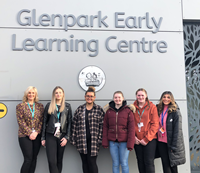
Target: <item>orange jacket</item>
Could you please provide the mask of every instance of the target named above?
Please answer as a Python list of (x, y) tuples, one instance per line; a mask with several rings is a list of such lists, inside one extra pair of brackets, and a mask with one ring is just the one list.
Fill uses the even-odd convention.
[[(156, 106), (151, 102), (149, 100), (149, 106), (147, 101), (144, 106), (141, 108), (140, 109), (137, 103), (137, 99), (134, 103), (134, 105), (136, 108), (136, 110), (134, 114), (135, 122), (135, 135), (139, 140), (143, 140), (142, 139), (147, 143), (152, 140), (157, 138), (156, 132), (157, 134), (159, 127), (159, 118)], [(138, 124), (140, 119), (138, 112), (139, 110), (140, 116), (142, 115), (141, 121), (139, 122), (143, 123), (143, 125), (140, 130), (140, 133), (139, 130)], [(144, 111), (143, 115), (142, 116), (143, 109)], [(149, 107), (150, 104), (150, 109)]]

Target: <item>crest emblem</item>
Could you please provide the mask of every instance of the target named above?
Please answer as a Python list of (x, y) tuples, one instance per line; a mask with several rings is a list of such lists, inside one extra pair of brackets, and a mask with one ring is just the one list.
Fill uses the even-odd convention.
[(105, 75), (103, 71), (98, 67), (94, 66), (88, 66), (81, 70), (81, 72), (79, 74), (79, 83), (82, 88), (86, 91), (87, 90), (89, 86), (91, 86), (95, 87), (96, 91), (99, 91), (105, 84)]

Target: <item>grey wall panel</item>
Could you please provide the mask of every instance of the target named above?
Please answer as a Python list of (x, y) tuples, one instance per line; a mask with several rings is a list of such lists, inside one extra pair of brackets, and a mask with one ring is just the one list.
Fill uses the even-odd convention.
[[(49, 94), (56, 85), (61, 85), (66, 91), (67, 99), (82, 99), (82, 90), (78, 83), (78, 76), (80, 71), (86, 66), (91, 65), (95, 65), (99, 67), (105, 72), (106, 78), (106, 83), (104, 87), (98, 94), (100, 99), (106, 99), (111, 98), (109, 94), (116, 90), (123, 90), (127, 99), (131, 99), (135, 96), (135, 92), (138, 88), (142, 87), (146, 88), (151, 98), (156, 99), (160, 97), (160, 93), (164, 90), (174, 90), (175, 97), (178, 99), (186, 99), (185, 89), (184, 66), (184, 59), (182, 43), (182, 32), (178, 33), (159, 33), (155, 34), (142, 32), (111, 32), (71, 31), (67, 32), (36, 30), (25, 30), (1, 29), (0, 32), (0, 52), (2, 56), (0, 74), (5, 76), (3, 86), (5, 90), (0, 95), (0, 99), (13, 99), (17, 100), (21, 98), (23, 94), (24, 88), (30, 85), (36, 86), (40, 94), (40, 99), (45, 100), (50, 99)], [(34, 51), (12, 51), (12, 34), (16, 33), (16, 47), (21, 48), (23, 41), (27, 38), (31, 38), (36, 41), (38, 38), (51, 39), (69, 39), (72, 33), (78, 39), (84, 39), (86, 42), (92, 39), (97, 39), (99, 42), (99, 54), (95, 57), (88, 56), (91, 52), (87, 50), (83, 53), (80, 43), (78, 52), (74, 51), (57, 51), (56, 42), (53, 46), (52, 51), (38, 51), (33, 47)], [(141, 41), (143, 37), (148, 41), (159, 41), (164, 40), (169, 46), (165, 49), (166, 53), (159, 53), (155, 45), (153, 45), (152, 53), (144, 53), (140, 43), (140, 52), (137, 52), (136, 45), (133, 45), (133, 53), (126, 48), (128, 52), (124, 53), (119, 51), (112, 53), (107, 50), (105, 44), (106, 39), (111, 36), (116, 36), (118, 39), (112, 39), (109, 43), (110, 49), (117, 49), (117, 45), (121, 39), (128, 41), (135, 40)], [(145, 50), (150, 49), (147, 43)], [(169, 82), (168, 78), (170, 78), (170, 84)]]
[[(109, 26), (107, 27), (103, 26), (99, 28), (95, 20), (93, 29), (117, 30), (121, 28), (115, 28), (114, 20), (114, 16), (115, 12), (125, 12), (125, 16), (119, 16), (125, 19), (130, 16), (136, 16), (138, 21), (138, 17), (144, 17), (146, 14), (146, 12), (149, 12), (150, 22), (150, 26), (154, 26), (153, 21), (150, 19), (153, 17), (158, 21), (160, 17), (164, 17), (162, 23), (160, 30), (163, 31), (182, 31), (182, 21), (180, 20), (182, 16), (181, 11), (181, 0), (171, 0), (165, 1), (155, 0), (151, 1), (141, 0), (128, 1), (130, 0), (118, 1), (111, 0), (106, 2), (99, 0), (94, 1), (90, 0), (82, 1), (75, 0), (75, 1), (66, 0), (62, 0), (58, 2), (45, 0), (41, 1), (37, 0), (33, 1), (19, 0), (17, 2), (12, 0), (1, 0), (0, 15), (0, 20), (1, 22), (0, 27), (16, 27), (25, 28), (23, 27), (31, 28), (29, 27), (38, 28), (58, 28), (62, 29), (63, 27), (59, 27), (57, 20), (54, 27), (49, 26), (47, 27), (30, 25), (32, 26), (22, 26), (17, 23), (17, 15), (19, 11), (23, 9), (27, 9), (31, 11), (36, 8), (36, 22), (38, 22), (40, 15), (45, 13), (50, 15), (55, 14), (67, 15), (72, 14), (77, 18), (80, 15), (97, 15), (98, 11), (102, 11), (102, 18), (107, 15), (107, 19), (105, 21)], [(80, 28), (77, 24), (71, 29), (90, 29), (93, 27), (88, 27)], [(146, 28), (145, 19), (142, 25), (142, 30), (151, 30), (151, 29)], [(23, 13), (21, 18), (32, 16), (31, 12), (30, 14)], [(135, 28), (129, 29), (127, 26), (126, 29), (131, 30), (141, 30), (140, 28)], [(22, 19), (22, 23), (26, 21)], [(123, 21), (119, 23), (122, 25)], [(170, 13), (168, 12), (170, 8)]]

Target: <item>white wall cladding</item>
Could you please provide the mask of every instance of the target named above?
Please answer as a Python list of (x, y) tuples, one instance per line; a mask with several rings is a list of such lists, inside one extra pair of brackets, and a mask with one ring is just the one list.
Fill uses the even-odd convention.
[(192, 20), (200, 20), (200, 10), (199, 12), (200, 1), (198, 0), (184, 0), (182, 1), (183, 5), (183, 19)]
[[(184, 53), (183, 44), (182, 5), (180, 0), (154, 0), (150, 1), (142, 0), (125, 0), (95, 1), (89, 0), (81, 1), (75, 0), (71, 1), (67, 0), (53, 1), (55, 0), (32, 1), (20, 0), (16, 1), (12, 0), (1, 0), (0, 13), (0, 77), (1, 81), (0, 90), (0, 102), (5, 103), (8, 107), (8, 112), (6, 116), (0, 120), (0, 131), (2, 132), (8, 129), (6, 133), (2, 133), (2, 137), (0, 151), (0, 172), (11, 173), (19, 172), (23, 158), (18, 144), (17, 135), (18, 126), (16, 121), (15, 108), (20, 101), (26, 88), (31, 85), (36, 86), (39, 92), (39, 98), (44, 105), (50, 100), (52, 91), (55, 86), (59, 85), (63, 87), (65, 91), (67, 100), (72, 105), (73, 113), (79, 104), (84, 103), (83, 97), (84, 93), (78, 83), (78, 74), (85, 67), (89, 65), (94, 65), (100, 67), (104, 72), (106, 76), (106, 84), (97, 94), (97, 104), (104, 106), (112, 97), (114, 91), (119, 90), (123, 91), (126, 98), (130, 104), (135, 100), (135, 92), (138, 88), (143, 87), (148, 91), (149, 98), (156, 104), (159, 99), (162, 92), (166, 90), (172, 91), (182, 112), (184, 128), (184, 138), (186, 150), (187, 163), (179, 167), (180, 172), (186, 173), (190, 173), (190, 165), (188, 140), (188, 128), (185, 80)], [(76, 17), (83, 14), (88, 15), (97, 15), (100, 10), (103, 16), (107, 16), (106, 22), (109, 26), (98, 27), (97, 20), (93, 27), (80, 27), (76, 24), (67, 31), (65, 31), (63, 26), (59, 28), (57, 20), (56, 26), (34, 26), (31, 22), (31, 26), (22, 26), (17, 23), (17, 14), (21, 9), (36, 10), (36, 20), (38, 21), (40, 15), (45, 13), (50, 15), (55, 14), (67, 15), (72, 14)], [(94, 58), (88, 55), (96, 53), (89, 51), (87, 45), (84, 53), (80, 43), (78, 51), (65, 51), (63, 45), (60, 52), (57, 49), (57, 43), (53, 43), (51, 52), (48, 44), (50, 39), (66, 39), (70, 41), (72, 34), (74, 39), (84, 39), (87, 43), (93, 39), (98, 40), (98, 53)], [(129, 16), (136, 16), (138, 23), (138, 17), (142, 17), (149, 13), (149, 23), (153, 28), (149, 30), (145, 19), (142, 23), (142, 28), (115, 28), (115, 12), (125, 12), (124, 16), (119, 16), (125, 19)], [(81, 161), (77, 152), (73, 146), (68, 145), (65, 152), (63, 172), (69, 172), (76, 173), (81, 172)], [(135, 40), (139, 41), (140, 47), (140, 52), (137, 52), (136, 45), (132, 46), (134, 51), (130, 52), (130, 47), (121, 49), (128, 51), (124, 54), (118, 50), (114, 53), (109, 52), (105, 45), (106, 39), (111, 36), (116, 36), (116, 39), (112, 39), (109, 43), (110, 48), (117, 49), (117, 44), (122, 40), (128, 41)], [(12, 42), (16, 48), (23, 48), (23, 41), (30, 37), (35, 43), (38, 38), (47, 39), (47, 51), (39, 51), (33, 46), (27, 46), (33, 51), (13, 51)], [(99, 171), (105, 173), (111, 173), (112, 163), (109, 151), (102, 148), (98, 158)], [(45, 153), (43, 147), (38, 157), (38, 163), (36, 173), (41, 173), (48, 172), (48, 167)], [(129, 158), (130, 172), (138, 172), (134, 151), (132, 151)], [(144, 38), (147, 42), (144, 49), (149, 50), (149, 41), (156, 41), (152, 48), (152, 52), (145, 53), (140, 42)], [(165, 41), (168, 47), (160, 50), (166, 50), (166, 53), (160, 53), (156, 47), (159, 41)], [(152, 32), (155, 28), (152, 17), (158, 22), (161, 16), (163, 19), (160, 26), (159, 32), (155, 33)], [(156, 172), (161, 172), (162, 168), (160, 159), (156, 159)], [(25, 22), (24, 17), (32, 17), (31, 13), (27, 14), (23, 13), (21, 19)], [(16, 35), (15, 43), (11, 36)], [(42, 47), (42, 41), (37, 46)], [(13, 163), (12, 167), (8, 163)], [(118, 23), (122, 25), (123, 21)]]

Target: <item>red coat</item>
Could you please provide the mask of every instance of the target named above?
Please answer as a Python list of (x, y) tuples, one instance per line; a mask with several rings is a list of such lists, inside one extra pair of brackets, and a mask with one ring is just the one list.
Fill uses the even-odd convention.
[(108, 147), (109, 145), (109, 141), (116, 141), (117, 138), (118, 142), (127, 142), (127, 148), (132, 150), (134, 148), (135, 138), (134, 116), (133, 113), (128, 106), (125, 105), (117, 112), (112, 108), (109, 106), (108, 110), (106, 112), (104, 119), (103, 129), (103, 133), (102, 146), (104, 147)]
[[(137, 99), (134, 103), (134, 105), (136, 108), (136, 112), (134, 113), (135, 127), (136, 136), (139, 140), (143, 140), (142, 139), (147, 143), (152, 140), (157, 138), (157, 134), (159, 127), (159, 118), (156, 106), (150, 101), (149, 102), (149, 107), (147, 101), (144, 106), (141, 108), (140, 109), (137, 103)], [(140, 117), (139, 119), (139, 116), (138, 112), (139, 110), (141, 116), (143, 109), (144, 111), (144, 112), (142, 116), (141, 121), (143, 123), (143, 127), (141, 128), (141, 132), (139, 132), (138, 125)]]

